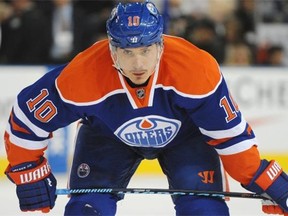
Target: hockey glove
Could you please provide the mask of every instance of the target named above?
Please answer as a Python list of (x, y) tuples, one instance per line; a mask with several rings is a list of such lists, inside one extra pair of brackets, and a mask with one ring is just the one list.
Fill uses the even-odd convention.
[(21, 211), (32, 211), (39, 210), (45, 213), (49, 212), (55, 205), (55, 201), (57, 197), (55, 194), (57, 181), (51, 172), (50, 167), (46, 159), (42, 157), (39, 162), (28, 162), (12, 167), (8, 166), (5, 173), (10, 180), (17, 185), (16, 191), (19, 201)]
[(264, 200), (262, 203), (262, 209), (264, 213), (271, 214), (283, 214), (288, 216), (288, 178), (287, 174), (283, 172), (282, 168), (273, 160), (269, 162), (266, 160), (262, 160), (259, 168), (254, 177), (248, 185), (243, 187), (248, 190), (254, 192), (258, 194), (268, 195), (274, 201)]

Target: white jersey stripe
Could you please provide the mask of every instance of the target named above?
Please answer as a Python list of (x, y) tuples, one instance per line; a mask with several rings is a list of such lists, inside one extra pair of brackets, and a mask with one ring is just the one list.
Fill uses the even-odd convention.
[(33, 124), (26, 116), (19, 107), (18, 105), (18, 101), (15, 102), (13, 109), (16, 117), (21, 121), (28, 127), (39, 137), (43, 138), (47, 138), (49, 136), (49, 132), (46, 131)]
[(31, 141), (17, 137), (11, 133), (10, 126), (9, 124), (6, 129), (6, 132), (9, 134), (10, 142), (17, 146), (18, 146), (25, 149), (34, 150), (39, 150), (44, 148), (48, 146), (48, 138), (47, 140), (39, 141)]
[(233, 145), (224, 149), (219, 149), (215, 148), (218, 154), (221, 155), (229, 155), (239, 153), (249, 149), (254, 145), (257, 145), (257, 141), (254, 137), (253, 139), (245, 140), (236, 144)]
[(225, 169), (222, 161), (220, 157), (219, 156), (220, 163), (221, 175), (222, 179), (222, 183), (223, 191), (225, 192), (229, 192), (229, 183)]
[(131, 105), (133, 108), (133, 109), (137, 109), (138, 108), (136, 103), (133, 98), (128, 89), (126, 86), (124, 79), (124, 76), (120, 73), (118, 73), (119, 78), (124, 90), (125, 90), (126, 93), (129, 101), (130, 101)]

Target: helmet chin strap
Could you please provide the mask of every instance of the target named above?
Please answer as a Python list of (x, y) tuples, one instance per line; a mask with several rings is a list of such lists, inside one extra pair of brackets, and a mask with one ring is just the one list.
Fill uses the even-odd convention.
[[(130, 78), (125, 75), (125, 74), (118, 61), (118, 60), (115, 59), (112, 53), (116, 52), (113, 50), (116, 49), (112, 47), (110, 43), (109, 45), (110, 53), (111, 53), (111, 57), (113, 61), (113, 62), (112, 66), (118, 70), (116, 71), (118, 71), (124, 76), (128, 78)], [(160, 51), (158, 48), (157, 57), (157, 62), (153, 70), (155, 73), (156, 69), (158, 70), (160, 62), (161, 57), (162, 57), (164, 46), (165, 45), (161, 44), (159, 45), (160, 49)]]
[(119, 71), (124, 77), (125, 75), (122, 68), (121, 68), (119, 63), (118, 60), (115, 59), (113, 55), (113, 52), (114, 54), (116, 48), (114, 47), (109, 43), (109, 46), (111, 57), (113, 61), (113, 62), (112, 66), (118, 70), (116, 71)]

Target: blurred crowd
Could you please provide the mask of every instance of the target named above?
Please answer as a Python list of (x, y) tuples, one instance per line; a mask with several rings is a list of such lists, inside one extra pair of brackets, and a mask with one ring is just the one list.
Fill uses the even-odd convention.
[[(183, 37), (214, 56), (220, 65), (235, 66), (264, 66), (287, 66), (287, 43), (279, 35), (288, 36), (288, 0), (150, 0), (155, 3), (163, 15), (165, 23), (165, 33)], [(112, 9), (118, 2), (131, 2), (131, 0), (27, 0), (0, 0), (0, 64), (27, 64), (31, 65), (44, 64), (60, 64), (68, 62), (78, 53), (87, 48), (97, 41), (107, 37), (105, 25)]]

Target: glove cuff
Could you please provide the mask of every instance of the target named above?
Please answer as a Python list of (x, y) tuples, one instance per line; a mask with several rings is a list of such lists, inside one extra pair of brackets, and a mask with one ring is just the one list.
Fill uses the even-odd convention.
[(281, 174), (283, 171), (279, 164), (273, 160), (269, 162), (266, 160), (262, 160), (259, 168), (254, 176), (254, 177), (248, 185), (242, 185), (244, 188), (254, 192), (258, 194), (261, 194), (265, 192)]
[[(15, 169), (9, 165), (6, 170), (5, 173), (10, 180), (17, 185), (25, 184), (29, 183), (33, 183), (41, 180), (45, 178), (50, 175), (51, 171), (51, 169), (46, 158), (43, 158), (43, 161), (37, 166), (30, 168), (26, 169), (24, 168), (20, 169), (21, 165), (17, 166), (17, 168)], [(27, 166), (27, 163), (26, 163), (22, 166), (24, 167), (32, 167), (29, 165)], [(34, 163), (29, 163), (32, 164)]]

